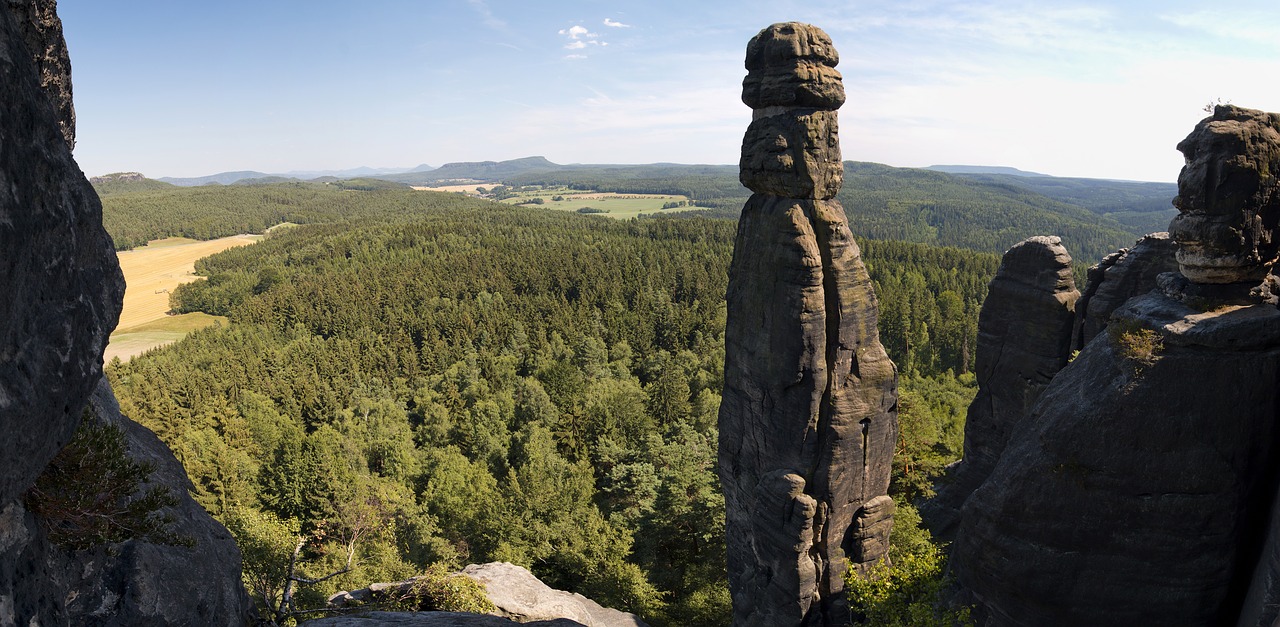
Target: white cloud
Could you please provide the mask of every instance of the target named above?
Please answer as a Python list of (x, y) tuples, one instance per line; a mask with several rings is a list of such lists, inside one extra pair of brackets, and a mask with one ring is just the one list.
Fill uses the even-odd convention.
[[(608, 46), (607, 42), (601, 41), (598, 33), (593, 32), (581, 25), (574, 25), (566, 29), (559, 30), (558, 34), (568, 37), (570, 41), (563, 46), (566, 50), (581, 50), (585, 48), (589, 45), (602, 46)], [(586, 58), (582, 55), (570, 55), (565, 58)]]
[(584, 59), (588, 58), (584, 55), (578, 54), (570, 54), (563, 57), (566, 59), (576, 60), (580, 59)]
[(605, 26), (616, 28), (630, 28), (631, 26), (627, 24), (612, 20), (609, 18), (605, 18), (603, 22)]

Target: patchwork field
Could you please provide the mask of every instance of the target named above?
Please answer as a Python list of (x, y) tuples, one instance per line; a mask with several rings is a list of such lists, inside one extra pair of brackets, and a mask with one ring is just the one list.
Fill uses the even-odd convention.
[(117, 356), (124, 360), (150, 349), (175, 341), (191, 331), (215, 323), (217, 318), (201, 314), (169, 316), (169, 292), (178, 285), (198, 279), (194, 272), (194, 264), (196, 260), (233, 247), (246, 245), (261, 240), (261, 235), (239, 235), (208, 241), (199, 241), (182, 238), (171, 238), (153, 241), (146, 246), (117, 254), (126, 283), (120, 322), (110, 339), (105, 358), (107, 362)]
[[(621, 193), (573, 190), (560, 186), (545, 188), (519, 188), (508, 197), (499, 197), (504, 204), (533, 206), (541, 208), (595, 214), (621, 219), (635, 218), (642, 214), (658, 214), (664, 211), (693, 209), (692, 204), (685, 195)], [(432, 187), (420, 186), (413, 189), (448, 192), (461, 192), (472, 196), (494, 198), (492, 194), (481, 193), (502, 185), (491, 183), (469, 183)]]

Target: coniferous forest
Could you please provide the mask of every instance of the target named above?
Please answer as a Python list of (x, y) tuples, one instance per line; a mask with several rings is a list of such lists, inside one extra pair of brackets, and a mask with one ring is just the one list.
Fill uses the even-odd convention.
[[(659, 218), (624, 221), (494, 204), (458, 196), (404, 190), (306, 191), (291, 215), (210, 215), (196, 236), (213, 236), (286, 219), (318, 223), (274, 232), (261, 243), (205, 258), (196, 267), (208, 280), (185, 285), (172, 294), (173, 309), (225, 315), (230, 321), (134, 359), (109, 365), (108, 373), (125, 414), (159, 434), (180, 458), (196, 488), (195, 498), (232, 530), (245, 555), (246, 584), (256, 598), (277, 596), (297, 537), (305, 538), (302, 569), (309, 578), (341, 569), (350, 550), (356, 569), (300, 591), (301, 605), (320, 605), (331, 592), (410, 577), (440, 562), (449, 567), (498, 560), (524, 565), (549, 584), (643, 616), (654, 625), (722, 625), (729, 614), (723, 551), (723, 501), (716, 476), (716, 423), (723, 364), (724, 295), (735, 227), (731, 220)], [(895, 463), (893, 491), (902, 504), (929, 494), (930, 478), (960, 454), (964, 412), (974, 393), (972, 369), (977, 313), (999, 259), (994, 254), (900, 242), (859, 240), (881, 302), (881, 339), (900, 369), (902, 435)], [(157, 222), (139, 213), (161, 206), (139, 193), (137, 203), (116, 205), (115, 227), (123, 237), (156, 237), (137, 226)], [(300, 192), (245, 186), (229, 193), (267, 199)]]

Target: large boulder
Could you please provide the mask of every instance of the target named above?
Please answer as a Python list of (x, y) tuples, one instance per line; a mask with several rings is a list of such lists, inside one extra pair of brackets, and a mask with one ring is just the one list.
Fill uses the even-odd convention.
[(986, 480), (999, 459), (1013, 431), (1019, 426), (1054, 376), (1069, 362), (1077, 292), (1071, 266), (1072, 260), (1058, 237), (1036, 236), (1018, 243), (1006, 252), (980, 311), (976, 352), (976, 377), (979, 390), (966, 416), (963, 460), (951, 466), (937, 488), (937, 496), (921, 506), (922, 517), (937, 537), (951, 539), (963, 504), (976, 487)]
[(788, 23), (765, 28), (748, 46), (743, 100), (756, 111), (743, 141), (740, 180), (755, 193), (744, 206), (738, 229), (727, 294), (725, 385), (719, 417), (719, 474), (726, 498), (727, 557), (734, 625), (846, 625), (849, 621), (843, 578), (850, 566), (864, 572), (886, 555), (894, 508), (886, 494), (897, 432), (896, 370), (878, 340), (878, 301), (836, 195), (843, 180), (835, 108), (845, 101), (839, 75), (833, 67), (838, 58), (826, 34), (811, 25)]

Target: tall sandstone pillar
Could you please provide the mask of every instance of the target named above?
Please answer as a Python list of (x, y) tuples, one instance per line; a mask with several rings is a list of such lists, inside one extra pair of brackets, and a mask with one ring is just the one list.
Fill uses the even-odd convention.
[(742, 211), (729, 278), (724, 395), (720, 412), (719, 472), (726, 499), (727, 560), (735, 626), (848, 625), (843, 576), (850, 565), (864, 571), (886, 554), (894, 504), (886, 494), (897, 433), (896, 370), (877, 338), (878, 303), (842, 208), (835, 198), (843, 179), (836, 110), (845, 100), (835, 48), (823, 30), (800, 23), (783, 23), (764, 29), (748, 44), (742, 100), (755, 110), (743, 142), (740, 179), (754, 193)]

